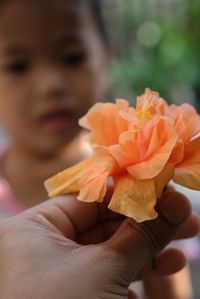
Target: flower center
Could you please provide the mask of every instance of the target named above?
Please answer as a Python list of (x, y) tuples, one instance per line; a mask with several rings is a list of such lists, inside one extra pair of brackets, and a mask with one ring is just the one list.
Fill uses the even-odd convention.
[(146, 88), (145, 95), (145, 96), (142, 107), (137, 111), (135, 112), (135, 116), (140, 120), (144, 122), (145, 122), (153, 118), (154, 114), (154, 112), (153, 112), (158, 104), (158, 93), (152, 92), (151, 90), (147, 89)]
[(142, 109), (142, 110), (135, 112), (135, 116), (139, 119), (143, 121), (147, 121), (151, 119), (153, 116), (151, 112), (147, 109)]

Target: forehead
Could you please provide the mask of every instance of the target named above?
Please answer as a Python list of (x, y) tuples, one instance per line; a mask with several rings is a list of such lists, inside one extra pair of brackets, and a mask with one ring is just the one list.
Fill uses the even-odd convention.
[(94, 26), (92, 17), (86, 5), (77, 5), (77, 0), (11, 0), (0, 7), (0, 33), (1, 43), (3, 43), (5, 38), (7, 42), (11, 41), (29, 40), (33, 42), (34, 38), (45, 40), (54, 40), (61, 37), (67, 33), (68, 34), (79, 31), (80, 36), (82, 33), (86, 34), (94, 30)]

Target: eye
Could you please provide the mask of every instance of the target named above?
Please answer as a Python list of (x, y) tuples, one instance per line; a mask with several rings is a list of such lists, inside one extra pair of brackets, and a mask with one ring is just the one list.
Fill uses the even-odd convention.
[(65, 54), (62, 58), (62, 63), (63, 61), (64, 65), (71, 66), (78, 66), (86, 62), (87, 58), (87, 56), (85, 52), (78, 52), (76, 53), (69, 53)]
[(26, 61), (20, 60), (22, 61), (18, 60), (20, 61), (15, 61), (8, 64), (6, 67), (7, 72), (15, 74), (19, 74), (20, 75), (24, 74), (28, 71), (30, 66), (28, 62)]

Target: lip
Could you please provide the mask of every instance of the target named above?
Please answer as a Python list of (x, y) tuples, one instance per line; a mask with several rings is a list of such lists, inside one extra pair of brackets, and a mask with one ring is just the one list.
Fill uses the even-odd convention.
[(70, 128), (72, 121), (73, 117), (73, 113), (65, 109), (61, 108), (56, 108), (58, 109), (52, 109), (48, 111), (43, 113), (39, 118), (39, 123), (41, 126), (49, 131), (55, 131), (53, 132), (62, 131)]

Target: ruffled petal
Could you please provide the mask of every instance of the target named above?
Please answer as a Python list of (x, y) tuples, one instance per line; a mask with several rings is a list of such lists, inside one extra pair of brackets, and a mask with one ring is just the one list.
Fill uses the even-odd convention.
[(121, 169), (122, 169), (128, 166), (129, 165), (131, 165), (132, 161), (132, 160), (127, 157), (126, 153), (123, 152), (120, 145), (118, 144), (114, 145), (113, 145), (109, 147), (109, 150), (112, 155), (119, 165)]
[(185, 150), (183, 162), (177, 165), (173, 179), (175, 183), (176, 183), (195, 190), (200, 190), (200, 150), (199, 152), (200, 144), (200, 137), (199, 137), (195, 139), (194, 139), (185, 146)]
[(78, 200), (86, 202), (92, 202), (96, 201), (98, 202), (102, 202), (107, 190), (107, 182), (108, 176), (113, 175), (119, 172), (119, 166), (110, 153), (107, 147), (99, 146), (95, 146), (92, 159), (93, 159), (93, 163), (84, 173), (81, 177), (79, 184), (80, 192), (78, 198)]
[(125, 132), (121, 134), (119, 139), (120, 143), (120, 146), (119, 144), (108, 147), (110, 152), (122, 168), (126, 167), (138, 161), (140, 152), (139, 152), (137, 143), (135, 141), (135, 132)]
[(102, 202), (107, 190), (107, 181), (109, 174), (107, 170), (97, 165), (94, 165), (84, 173), (80, 180), (80, 192), (78, 197), (77, 198), (78, 200), (86, 202), (93, 202), (97, 201), (98, 202)]
[(178, 164), (177, 168), (178, 167), (189, 166), (191, 164), (196, 164), (200, 163), (200, 136), (196, 138), (195, 138), (185, 145), (184, 156), (182, 163)]
[(121, 99), (117, 99), (116, 102), (117, 112), (115, 116), (115, 123), (117, 130), (118, 137), (119, 137), (121, 133), (127, 130), (128, 130), (128, 126), (129, 126), (128, 122), (123, 119), (120, 114), (120, 111), (128, 111), (129, 109), (129, 102), (125, 100)]
[(195, 190), (200, 190), (200, 163), (198, 164), (196, 164), (185, 167), (187, 168), (182, 167), (176, 168), (175, 173), (173, 180), (176, 183), (188, 188)]
[(127, 170), (134, 178), (142, 180), (149, 179), (154, 177), (158, 175), (162, 170), (166, 164), (169, 159), (172, 152), (177, 142), (178, 138), (178, 136), (175, 131), (171, 130), (170, 131), (170, 137), (159, 149), (151, 158), (147, 160), (131, 166), (126, 168), (128, 169)]
[(110, 103), (102, 104), (104, 103), (99, 103), (89, 110), (87, 117), (87, 120), (92, 131), (91, 132), (91, 142), (100, 145), (109, 146), (107, 145), (118, 143), (118, 138), (117, 129), (115, 125), (113, 125), (113, 120), (115, 117), (116, 111), (116, 107), (114, 104)]
[(184, 145), (182, 139), (183, 138), (178, 138), (176, 145), (173, 150), (170, 156), (169, 161), (169, 162), (174, 164), (175, 165), (183, 161), (184, 157)]
[(79, 122), (82, 126), (91, 130), (91, 134), (90, 139), (92, 143), (100, 145), (107, 146), (118, 143), (119, 136), (122, 132), (128, 128), (128, 124), (126, 120), (125, 120), (120, 116), (119, 111), (124, 110), (128, 110), (129, 104), (126, 100), (117, 100), (116, 104), (110, 103), (98, 103), (93, 106), (89, 111), (84, 118), (82, 118)]
[(200, 132), (200, 120), (199, 116), (198, 116), (191, 118), (187, 124), (186, 125), (184, 129), (180, 132), (180, 136), (182, 137), (184, 143), (188, 142), (190, 139)]
[(130, 107), (128, 111), (120, 111), (119, 114), (121, 117), (123, 119), (129, 123), (129, 127), (132, 127), (133, 129), (137, 129), (141, 127), (141, 123), (139, 119), (135, 116), (135, 109), (131, 108)]
[(160, 197), (163, 190), (173, 176), (174, 170), (174, 166), (171, 164), (167, 164), (164, 168), (162, 172), (156, 177), (152, 179), (148, 180), (137, 180), (128, 174), (123, 175), (117, 178), (118, 179), (114, 178), (116, 185), (111, 201), (108, 207), (112, 210), (119, 213), (132, 218), (138, 222), (142, 222), (148, 220), (156, 218), (157, 214), (154, 208), (158, 198)]
[(80, 126), (88, 130), (91, 129), (89, 124), (87, 120), (87, 114), (85, 115), (81, 118), (80, 118), (78, 122)]
[(115, 212), (122, 214), (126, 216), (134, 219), (138, 222), (142, 222), (147, 220), (156, 218), (157, 214), (154, 209), (155, 204), (157, 199), (154, 180), (143, 180), (145, 181), (136, 180), (128, 174), (127, 174), (120, 177), (117, 182), (112, 198), (108, 207)]
[(157, 127), (155, 126), (152, 133), (150, 137), (149, 145), (147, 151), (145, 155), (145, 159), (146, 159), (152, 156), (157, 150), (160, 146), (160, 139), (157, 131)]
[(163, 169), (155, 179), (155, 183), (157, 198), (159, 198), (161, 196), (162, 192), (165, 187), (173, 177), (174, 175), (175, 168), (173, 164), (171, 163), (167, 163), (165, 167)]
[(185, 103), (177, 107), (176, 105), (172, 104), (170, 108), (171, 115), (175, 121), (175, 129), (180, 136), (181, 136), (184, 143), (186, 143), (193, 137), (198, 133), (200, 132), (200, 118), (195, 109), (189, 104)]
[(109, 148), (101, 146), (95, 146), (93, 149), (93, 155), (92, 160), (93, 158), (94, 163), (102, 167), (108, 171), (110, 176), (117, 173), (120, 172), (120, 167), (116, 160), (111, 153), (110, 154)]
[(53, 197), (62, 194), (78, 192), (79, 190), (79, 181), (82, 175), (86, 169), (92, 165), (93, 165), (93, 163), (90, 159), (86, 159), (81, 162), (57, 174), (44, 182), (45, 187), (48, 192), (49, 197)]

